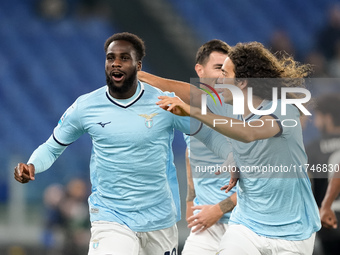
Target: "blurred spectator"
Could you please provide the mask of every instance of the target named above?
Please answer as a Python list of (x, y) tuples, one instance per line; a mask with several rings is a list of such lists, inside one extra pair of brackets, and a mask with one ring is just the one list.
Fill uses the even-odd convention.
[(88, 186), (82, 179), (73, 179), (67, 185), (66, 190), (60, 185), (55, 184), (48, 187), (44, 194), (44, 202), (46, 209), (46, 215), (47, 219), (43, 239), (46, 252), (45, 254), (52, 255), (78, 255), (87, 254), (88, 250), (88, 245), (90, 237), (90, 225), (87, 201), (88, 193)]
[[(272, 53), (276, 53), (280, 54), (280, 52), (284, 52), (290, 54), (288, 55), (295, 56), (296, 58), (295, 53), (296, 53), (292, 42), (291, 39), (286, 31), (281, 29), (277, 29), (279, 30), (274, 31), (272, 35), (269, 43), (269, 47)], [(277, 56), (280, 57), (280, 55)]]
[(317, 51), (312, 51), (307, 55), (306, 60), (305, 62), (311, 64), (313, 67), (313, 72), (312, 76), (315, 78), (324, 78), (329, 76), (327, 70), (327, 63), (326, 59), (323, 54)]
[(80, 17), (95, 16), (96, 16), (104, 18), (112, 18), (112, 10), (110, 7), (110, 0), (78, 0), (79, 2), (77, 9), (78, 14)]
[(24, 248), (23, 248), (19, 246), (12, 246), (8, 248), (7, 255), (25, 255), (27, 254)]
[(326, 58), (327, 60), (331, 60), (335, 55), (336, 49), (336, 44), (340, 39), (340, 3), (335, 4), (330, 7), (328, 17), (328, 22), (321, 30), (318, 34), (317, 37), (317, 46), (317, 50), (321, 52)]
[(40, 1), (38, 5), (38, 11), (41, 16), (47, 19), (54, 20), (59, 20), (63, 19), (66, 15), (68, 11), (68, 5), (66, 1), (67, 0), (40, 0)]
[(88, 186), (83, 180), (79, 179), (74, 179), (69, 182), (66, 189), (66, 195), (61, 204), (61, 210), (65, 223), (66, 237), (63, 255), (80, 255), (87, 254), (88, 250), (88, 246), (90, 238), (90, 226), (89, 213), (87, 201), (88, 193)]
[[(313, 178), (313, 189), (315, 198), (319, 208), (325, 195), (328, 183), (328, 179), (331, 178), (333, 173), (340, 161), (340, 94), (333, 94), (335, 93), (322, 96), (317, 99), (316, 102), (314, 117), (314, 124), (320, 132), (321, 136), (310, 144), (306, 149), (309, 161), (309, 172)], [(317, 236), (321, 242), (325, 254), (330, 255), (335, 254), (339, 254), (340, 230), (338, 229), (328, 229), (322, 228), (317, 234)], [(338, 219), (340, 215), (340, 201), (334, 201), (334, 205), (338, 204), (338, 208), (334, 209)], [(325, 169), (329, 171), (324, 171)]]
[(45, 229), (43, 233), (43, 242), (45, 250), (45, 254), (52, 255), (57, 255), (62, 254), (62, 248), (65, 240), (64, 235), (64, 220), (60, 209), (61, 203), (65, 196), (65, 192), (63, 186), (57, 184), (53, 184), (46, 188), (44, 194), (45, 216)]
[(335, 44), (335, 54), (332, 59), (329, 63), (329, 72), (331, 77), (336, 78), (340, 78), (340, 38)]

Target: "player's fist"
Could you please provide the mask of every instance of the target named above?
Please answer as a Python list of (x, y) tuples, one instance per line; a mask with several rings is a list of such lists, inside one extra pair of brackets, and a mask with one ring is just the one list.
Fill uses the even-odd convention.
[(21, 183), (26, 183), (32, 180), (35, 180), (35, 168), (33, 164), (29, 164), (19, 163), (14, 169), (14, 179)]
[(320, 210), (320, 216), (321, 222), (323, 227), (331, 229), (331, 228), (336, 229), (337, 227), (337, 219), (335, 213), (330, 209), (332, 208), (321, 207)]

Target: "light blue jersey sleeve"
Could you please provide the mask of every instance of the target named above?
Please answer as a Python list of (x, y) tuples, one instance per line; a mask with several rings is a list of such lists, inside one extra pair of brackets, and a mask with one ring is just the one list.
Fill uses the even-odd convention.
[(76, 100), (66, 111), (61, 118), (58, 123), (57, 127), (54, 129), (53, 134), (53, 138), (59, 143), (66, 146), (69, 145), (78, 139), (81, 135), (85, 133), (84, 129), (78, 116), (78, 100)]
[(57, 159), (61, 155), (68, 145), (72, 143), (80, 137), (83, 133), (80, 123), (78, 119), (76, 111), (77, 105), (77, 100), (73, 105), (69, 107), (60, 119), (57, 126), (54, 130), (53, 135), (43, 144), (38, 147), (33, 153), (29, 159), (28, 163), (34, 164), (36, 173), (42, 172), (48, 169)]
[(35, 168), (35, 173), (39, 173), (44, 171), (51, 167), (51, 166), (63, 152), (67, 147), (59, 144), (54, 140), (52, 136), (46, 141), (46, 142), (38, 147), (32, 154), (27, 163), (29, 164), (33, 164)]
[(201, 141), (208, 148), (216, 155), (221, 158), (225, 160), (227, 160), (229, 153), (232, 152), (232, 148), (229, 139), (225, 136), (205, 125), (203, 125), (198, 133), (194, 135), (194, 137)]

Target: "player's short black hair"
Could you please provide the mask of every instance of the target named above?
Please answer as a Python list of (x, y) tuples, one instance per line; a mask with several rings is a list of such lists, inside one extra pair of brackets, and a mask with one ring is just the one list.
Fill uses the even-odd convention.
[(202, 45), (198, 50), (196, 54), (196, 64), (199, 64), (204, 65), (212, 52), (219, 52), (224, 54), (228, 54), (230, 47), (228, 44), (223, 41), (216, 39), (212, 39), (214, 40), (211, 40)]
[(145, 45), (143, 40), (136, 35), (127, 32), (123, 32), (121, 33), (117, 33), (108, 38), (105, 43), (104, 46), (105, 53), (106, 53), (109, 46), (113, 41), (121, 40), (126, 41), (131, 43), (136, 51), (138, 61), (141, 61), (145, 55)]
[(318, 97), (315, 101), (315, 111), (321, 112), (323, 114), (330, 114), (333, 120), (333, 124), (336, 126), (340, 126), (340, 96), (339, 92), (334, 94), (328, 94)]

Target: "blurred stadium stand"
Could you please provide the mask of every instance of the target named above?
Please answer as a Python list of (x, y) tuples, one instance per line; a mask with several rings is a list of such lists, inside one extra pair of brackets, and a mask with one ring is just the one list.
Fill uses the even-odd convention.
[[(8, 155), (17, 155), (25, 161), (35, 147), (46, 140), (50, 135), (59, 118), (78, 96), (105, 84), (103, 67), (104, 63), (103, 41), (115, 31), (109, 23), (98, 18), (84, 19), (77, 19), (70, 16), (60, 20), (48, 20), (37, 15), (36, 1), (13, 0), (15, 1), (0, 1), (0, 37), (0, 56), (1, 60), (0, 71), (0, 78), (1, 82), (0, 93), (1, 116), (4, 121), (1, 127), (1, 143), (0, 150)], [(59, 170), (46, 172), (46, 178), (52, 181), (64, 181), (72, 174), (88, 175), (88, 160), (79, 159), (75, 154), (90, 154), (87, 139), (82, 139), (74, 145), (72, 153), (66, 153), (64, 159), (53, 168)], [(44, 181), (29, 188), (37, 189), (27, 193), (29, 199), (41, 198), (42, 186), (50, 184)]]
[(232, 46), (239, 42), (259, 41), (265, 44), (268, 43), (273, 32), (278, 29), (283, 29), (288, 31), (296, 46), (299, 52), (305, 53), (313, 47), (314, 37), (316, 33), (326, 21), (326, 11), (332, 4), (338, 2), (333, 0), (327, 0), (323, 1), (317, 0), (306, 0), (296, 1), (290, 0), (286, 1), (282, 0), (275, 1), (267, 0), (254, 1), (248, 0), (229, 1), (219, 0), (212, 1), (200, 0), (168, 0), (173, 3), (177, 11), (185, 18), (192, 28), (197, 30), (201, 40), (203, 42), (216, 38), (226, 41)]
[[(10, 235), (12, 222), (7, 222), (9, 215), (15, 211), (15, 206), (10, 206), (14, 186), (22, 191), (24, 196), (17, 198), (17, 203), (26, 201), (30, 204), (42, 206), (42, 191), (52, 183), (65, 183), (74, 177), (89, 178), (88, 168), (91, 146), (89, 137), (84, 137), (72, 145), (49, 170), (39, 175), (36, 181), (20, 188), (12, 180), (14, 164), (20, 161), (26, 161), (33, 150), (48, 138), (61, 115), (79, 95), (89, 92), (105, 84), (103, 43), (106, 39), (115, 32), (129, 31), (142, 37), (146, 42), (147, 56), (142, 69), (167, 77), (188, 81), (195, 76), (193, 67), (196, 49), (203, 43), (216, 37), (233, 45), (240, 41), (259, 41), (268, 45), (272, 34), (278, 29), (286, 30), (292, 40), (298, 56), (303, 59), (313, 48), (315, 43), (315, 35), (326, 22), (327, 9), (335, 0), (303, 0), (299, 1), (285, 0), (261, 0), (257, 1), (245, 0), (232, 1), (218, 0), (211, 1), (205, 0), (132, 0), (127, 1), (55, 0), (65, 4), (67, 9), (58, 16), (47, 17), (38, 5), (45, 0), (1, 0), (0, 6), (0, 117), (2, 121), (0, 127), (0, 161), (2, 168), (0, 172), (0, 248), (0, 254), (6, 254), (2, 244), (15, 243), (16, 234)], [(181, 136), (177, 132), (174, 145), (176, 164), (183, 169), (185, 145)], [(185, 195), (185, 171), (180, 171), (179, 175), (183, 206)], [(91, 9), (97, 3), (101, 4), (99, 11), (91, 13)], [(83, 4), (88, 6), (85, 14), (78, 9)], [(34, 236), (26, 242), (39, 242)], [(35, 222), (42, 224), (40, 220), (35, 218)], [(32, 209), (35, 214), (40, 209)], [(24, 222), (22, 218), (18, 223)]]

